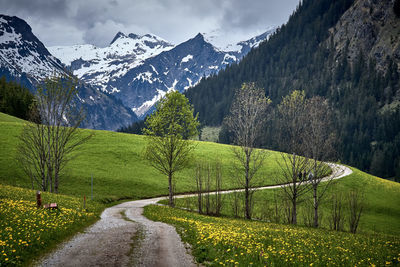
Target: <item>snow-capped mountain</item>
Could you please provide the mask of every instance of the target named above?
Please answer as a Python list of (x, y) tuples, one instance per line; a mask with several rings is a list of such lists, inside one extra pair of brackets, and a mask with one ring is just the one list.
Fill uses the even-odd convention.
[[(265, 40), (276, 30), (276, 26), (272, 26), (267, 28), (265, 32), (261, 34), (254, 37), (250, 35), (250, 39), (245, 38), (241, 39), (239, 37), (230, 35), (220, 30), (215, 30), (206, 33), (202, 33), (206, 42), (210, 43), (221, 51), (232, 52), (237, 52), (242, 53), (242, 57), (250, 51), (252, 47), (257, 47), (261, 42)], [(246, 42), (242, 40), (247, 39)]]
[(156, 36), (148, 34), (143, 36), (132, 34), (126, 35), (119, 32), (108, 47), (100, 48), (90, 45), (86, 45), (67, 47), (50, 47), (49, 50), (57, 57), (81, 79), (101, 90), (109, 93), (121, 100), (124, 105), (132, 110), (140, 117), (145, 116), (158, 100), (171, 90), (183, 91), (199, 82), (202, 77), (206, 77), (224, 68), (228, 65), (238, 61), (254, 47), (267, 38), (276, 29), (271, 29), (260, 35), (227, 47), (234, 48), (229, 51), (224, 51), (214, 46), (210, 40), (204, 38), (202, 33), (185, 42), (175, 46)]
[(19, 80), (23, 80), (24, 84), (35, 83), (54, 73), (63, 73), (63, 66), (59, 60), (50, 54), (43, 44), (40, 42), (32, 32), (30, 26), (20, 19), (16, 17), (12, 17), (0, 15), (0, 74), (9, 78), (14, 77)]
[(118, 32), (108, 47), (102, 48), (87, 44), (83, 45), (49, 47), (49, 51), (63, 62), (67, 66), (71, 69), (76, 76), (86, 82), (96, 86), (105, 92), (112, 93), (118, 89), (109, 87), (108, 84), (110, 80), (123, 76), (129, 70), (143, 63), (143, 60), (173, 48), (173, 45), (157, 36), (148, 34), (141, 36), (133, 34), (126, 35), (120, 32)]
[[(4, 15), (0, 15), (0, 76), (5, 76), (7, 80), (13, 80), (21, 83), (34, 92), (36, 87), (47, 77), (54, 75), (69, 75), (60, 61), (49, 53), (49, 52), (40, 40), (33, 34), (30, 26), (23, 20), (19, 18)], [(75, 102), (77, 106), (82, 106), (86, 111), (87, 115), (87, 119), (82, 126), (88, 128), (115, 130), (124, 125), (130, 124), (137, 119), (136, 115), (130, 110), (123, 106), (120, 101), (115, 98), (97, 90), (91, 86), (81, 83), (78, 86), (79, 91), (76, 97)]]

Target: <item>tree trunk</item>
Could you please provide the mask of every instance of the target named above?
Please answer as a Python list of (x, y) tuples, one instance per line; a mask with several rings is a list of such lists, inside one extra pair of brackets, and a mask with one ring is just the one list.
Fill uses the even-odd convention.
[(250, 205), (250, 201), (249, 182), (249, 154), (248, 156), (246, 152), (246, 158), (245, 177), (245, 211), (246, 219), (251, 219)]
[(59, 182), (58, 177), (58, 173), (56, 170), (54, 180), (54, 193), (56, 193), (57, 195), (58, 191)]
[(198, 211), (201, 215), (203, 213), (202, 210), (202, 175), (202, 169), (200, 165), (197, 166), (196, 175), (197, 190), (198, 196)]
[(168, 176), (169, 188), (169, 205), (170, 207), (174, 207), (173, 195), (172, 180), (172, 174), (171, 172)]
[(250, 210), (248, 209), (250, 209), (249, 205), (250, 207), (249, 198), (249, 190), (246, 186), (245, 191), (245, 213), (246, 219), (251, 219)]
[(318, 185), (315, 185), (314, 183), (313, 187), (313, 191), (314, 207), (314, 227), (316, 227), (316, 229), (319, 225), (318, 220), (319, 222), (318, 213), (318, 204), (317, 191)]
[(292, 176), (293, 189), (292, 206), (293, 204), (292, 215), (292, 224), (297, 224), (297, 183), (298, 175), (296, 172), (296, 155), (297, 154), (293, 153), (292, 172), (293, 178)]
[(296, 225), (297, 223), (297, 196), (294, 196), (292, 203), (293, 204), (292, 217), (292, 224)]

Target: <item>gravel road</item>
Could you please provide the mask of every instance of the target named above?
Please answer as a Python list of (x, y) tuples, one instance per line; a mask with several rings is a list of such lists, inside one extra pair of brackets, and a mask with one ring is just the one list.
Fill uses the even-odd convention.
[[(72, 239), (61, 244), (54, 252), (38, 261), (37, 266), (156, 266), (172, 266), (176, 267), (183, 266), (197, 266), (193, 258), (188, 252), (181, 240), (174, 227), (164, 223), (149, 220), (142, 215), (144, 206), (156, 203), (164, 197), (134, 201), (130, 201), (105, 209), (101, 215), (101, 219), (93, 225), (89, 227), (82, 233), (75, 235)], [(341, 165), (331, 164), (333, 171), (334, 179), (338, 179), (353, 173), (350, 169)], [(281, 186), (268, 186), (258, 188), (256, 190), (277, 188)], [(222, 193), (228, 193), (242, 190), (229, 190)], [(195, 195), (182, 195), (177, 197), (186, 197)], [(326, 180), (331, 179), (327, 176)]]

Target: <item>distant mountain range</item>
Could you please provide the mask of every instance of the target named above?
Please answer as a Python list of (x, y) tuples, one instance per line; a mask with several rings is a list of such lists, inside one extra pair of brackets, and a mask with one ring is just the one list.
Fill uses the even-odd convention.
[(135, 112), (138, 117), (143, 118), (151, 109), (157, 101), (169, 91), (176, 90), (182, 92), (198, 83), (202, 78), (216, 73), (230, 64), (238, 62), (254, 47), (274, 32), (274, 27), (266, 32), (251, 39), (227, 46), (232, 51), (223, 51), (212, 44), (212, 36), (208, 39), (202, 34), (198, 34), (194, 38), (175, 46), (161, 38), (150, 33), (142, 36), (131, 33), (127, 35), (120, 32), (116, 34), (108, 47), (102, 48), (91, 45), (59, 46), (49, 47), (49, 51), (58, 58), (81, 80), (106, 93), (114, 96), (122, 101), (123, 105)]
[(16, 81), (24, 85), (34, 92), (39, 84), (47, 77), (59, 74), (77, 76), (81, 82), (79, 86), (79, 92), (75, 100), (76, 105), (84, 107), (87, 113), (87, 121), (81, 126), (88, 128), (114, 130), (132, 123), (140, 118), (144, 118), (154, 107), (155, 103), (169, 91), (176, 90), (182, 92), (198, 83), (202, 78), (217, 73), (230, 64), (239, 62), (252, 48), (257, 46), (276, 30), (270, 27), (265, 33), (245, 41), (227, 45), (222, 48), (212, 44), (218, 39), (215, 35), (199, 34), (189, 40), (178, 45), (174, 45), (159, 37), (151, 34), (142, 35), (117, 33), (108, 47), (100, 48), (89, 44), (69, 46), (59, 46), (46, 48), (40, 40), (33, 34), (30, 26), (22, 19), (5, 15), (0, 15), (0, 76), (4, 76), (9, 80)]
[[(62, 63), (48, 51), (41, 41), (33, 34), (30, 26), (23, 20), (17, 17), (13, 17), (0, 15), (0, 77), (5, 76), (7, 80), (11, 80), (21, 83), (33, 92), (35, 92), (37, 85), (41, 83), (46, 77), (59, 74), (68, 75)], [(79, 83), (79, 92), (74, 101), (78, 106), (82, 106), (86, 111), (86, 119), (82, 126), (87, 128), (115, 130), (125, 125), (137, 120), (137, 116), (129, 109), (122, 105), (119, 100), (87, 84)]]

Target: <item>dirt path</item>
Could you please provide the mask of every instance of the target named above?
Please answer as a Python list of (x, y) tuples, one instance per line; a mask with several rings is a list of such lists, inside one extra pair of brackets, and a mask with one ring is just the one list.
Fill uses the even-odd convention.
[[(56, 251), (42, 259), (37, 265), (42, 266), (158, 266), (177, 266), (196, 266), (192, 256), (188, 253), (174, 227), (164, 223), (156, 222), (149, 220), (142, 215), (144, 206), (156, 203), (164, 197), (127, 202), (105, 209), (101, 215), (101, 219), (82, 233), (79, 233), (70, 240), (60, 245)], [(341, 165), (331, 164), (334, 175), (334, 179), (338, 179), (353, 173), (350, 169)], [(257, 188), (257, 190), (277, 188), (281, 186), (269, 186)], [(242, 190), (229, 190), (222, 193), (229, 193)], [(193, 196), (195, 195), (181, 195), (177, 198)], [(331, 179), (327, 176), (326, 180)]]
[(105, 209), (101, 216), (101, 219), (82, 233), (78, 234), (69, 241), (64, 243), (53, 253), (40, 261), (39, 266), (149, 266), (196, 266), (192, 257), (187, 251), (182, 242), (174, 227), (164, 223), (150, 221), (142, 215), (144, 206), (156, 203), (163, 198), (154, 198), (145, 200), (132, 201), (124, 203)]

